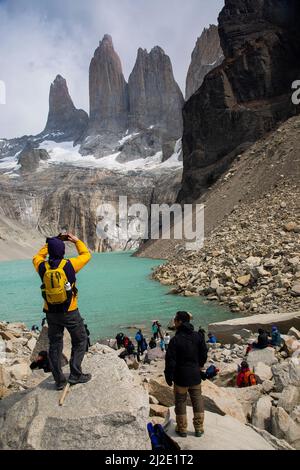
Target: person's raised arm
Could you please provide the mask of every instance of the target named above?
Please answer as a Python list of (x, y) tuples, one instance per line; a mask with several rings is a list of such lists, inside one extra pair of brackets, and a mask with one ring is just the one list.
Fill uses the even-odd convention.
[(69, 241), (75, 244), (78, 253), (78, 257), (70, 258), (70, 261), (76, 273), (82, 269), (90, 260), (91, 258), (91, 254), (89, 250), (85, 244), (80, 240), (72, 234), (68, 234), (68, 241)]
[(39, 267), (41, 263), (46, 261), (48, 253), (48, 244), (46, 243), (33, 258), (33, 260), (32, 260), (35, 270), (38, 272)]

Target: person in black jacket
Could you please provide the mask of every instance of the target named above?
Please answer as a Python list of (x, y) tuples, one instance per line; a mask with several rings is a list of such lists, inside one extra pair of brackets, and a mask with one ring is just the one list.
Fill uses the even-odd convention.
[(191, 398), (194, 414), (194, 418), (193, 422), (195, 430), (196, 437), (200, 437), (204, 431), (204, 409), (201, 391), (201, 371), (207, 360), (207, 347), (204, 339), (202, 335), (194, 331), (194, 327), (190, 322), (190, 315), (186, 312), (177, 312), (174, 321), (175, 327), (177, 331), (175, 336), (171, 340), (166, 354), (165, 375), (166, 381), (170, 387), (174, 382), (175, 406), (176, 420), (177, 424), (176, 431), (181, 437), (187, 437), (187, 416), (186, 412), (187, 396), (188, 391)]

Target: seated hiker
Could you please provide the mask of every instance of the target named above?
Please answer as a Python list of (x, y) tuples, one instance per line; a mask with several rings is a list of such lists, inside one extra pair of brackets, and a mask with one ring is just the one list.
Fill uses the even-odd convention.
[(152, 337), (149, 343), (150, 350), (151, 349), (153, 349), (157, 347), (157, 345), (156, 341), (154, 337)]
[[(33, 261), (34, 266), (42, 281), (42, 295), (44, 299), (44, 311), (46, 315), (48, 326), (49, 348), (49, 359), (53, 376), (58, 390), (62, 390), (67, 382), (66, 378), (62, 371), (62, 358), (64, 327), (69, 331), (72, 342), (72, 350), (70, 364), (70, 375), (68, 380), (71, 385), (88, 382), (91, 378), (91, 374), (82, 373), (81, 365), (86, 351), (87, 336), (83, 321), (79, 312), (77, 303), (78, 293), (76, 286), (76, 274), (91, 260), (91, 255), (85, 244), (72, 234), (68, 233), (54, 238), (47, 238), (45, 246), (34, 256)], [(64, 260), (65, 250), (64, 240), (73, 243), (77, 250), (79, 256)]]
[(282, 344), (282, 340), (280, 332), (276, 326), (272, 326), (271, 338), (271, 342), (270, 344), (275, 347), (280, 347)]
[(115, 339), (116, 339), (117, 343), (117, 348), (120, 349), (123, 347), (124, 335), (123, 333), (118, 333)]
[(35, 361), (33, 361), (30, 365), (30, 367), (32, 370), (37, 369), (43, 369), (45, 373), (51, 372), (50, 364), (49, 362), (48, 355), (47, 351), (43, 351), (39, 352), (37, 357)]
[(241, 364), (237, 377), (237, 386), (241, 388), (242, 387), (246, 387), (250, 386), (258, 384), (257, 383), (257, 382), (255, 374), (251, 371), (247, 362), (243, 361)]
[(137, 358), (138, 362), (140, 362), (140, 353), (135, 351), (135, 347), (132, 341), (130, 340), (129, 340), (127, 345), (126, 350), (128, 356), (132, 355)]
[(205, 374), (207, 379), (211, 379), (215, 377), (216, 377), (219, 372), (219, 369), (215, 367), (212, 363), (206, 370)]
[(215, 344), (217, 343), (217, 339), (212, 333), (208, 333), (208, 339), (207, 343), (211, 344)]
[(258, 338), (256, 343), (255, 341), (252, 345), (253, 348), (258, 349), (263, 349), (269, 346), (269, 340), (268, 333), (264, 330), (260, 328), (259, 330), (258, 328)]
[(174, 385), (176, 421), (177, 423), (176, 432), (182, 437), (187, 437), (187, 429), (188, 425), (187, 418), (187, 393), (189, 393), (192, 403), (194, 415), (193, 423), (195, 430), (195, 436), (200, 437), (204, 431), (204, 407), (201, 389), (201, 370), (206, 362), (207, 358), (207, 347), (201, 335), (194, 331), (194, 327), (190, 322), (190, 315), (186, 312), (181, 311), (176, 314), (174, 322), (176, 329), (176, 334), (171, 340), (166, 354), (165, 371), (165, 378), (169, 386)]

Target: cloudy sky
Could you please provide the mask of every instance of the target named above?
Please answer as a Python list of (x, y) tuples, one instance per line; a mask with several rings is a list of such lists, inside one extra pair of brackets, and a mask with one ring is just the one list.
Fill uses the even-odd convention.
[(12, 137), (40, 132), (45, 125), (48, 109), (48, 97), (50, 84), (58, 73), (63, 75), (67, 80), (71, 96), (76, 106), (88, 110), (88, 67), (95, 49), (105, 33), (112, 34), (115, 48), (121, 59), (126, 80), (133, 68), (138, 47), (150, 49), (159, 44), (171, 58), (176, 79), (183, 90), (191, 54), (197, 38), (205, 26), (215, 22), (225, 0), (40, 0), (0, 0), (0, 80), (6, 83), (6, 105), (0, 104), (0, 137)]

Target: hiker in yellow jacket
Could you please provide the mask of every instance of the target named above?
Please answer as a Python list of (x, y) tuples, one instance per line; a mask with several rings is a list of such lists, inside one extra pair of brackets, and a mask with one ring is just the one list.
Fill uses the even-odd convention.
[[(45, 300), (43, 310), (46, 314), (48, 325), (49, 347), (49, 359), (54, 379), (58, 390), (62, 389), (67, 381), (62, 371), (61, 363), (62, 359), (64, 327), (68, 329), (72, 342), (72, 350), (70, 364), (70, 375), (68, 380), (71, 385), (79, 383), (87, 383), (91, 378), (91, 374), (82, 374), (81, 364), (86, 350), (87, 336), (83, 321), (80, 315), (77, 304), (78, 292), (76, 286), (76, 273), (82, 269), (91, 259), (91, 255), (85, 244), (72, 234), (69, 233), (60, 237), (48, 238), (44, 247), (34, 256), (33, 261), (34, 266), (42, 281), (42, 294)], [(69, 259), (64, 259), (65, 251), (65, 246), (64, 241), (74, 242), (79, 256)]]

